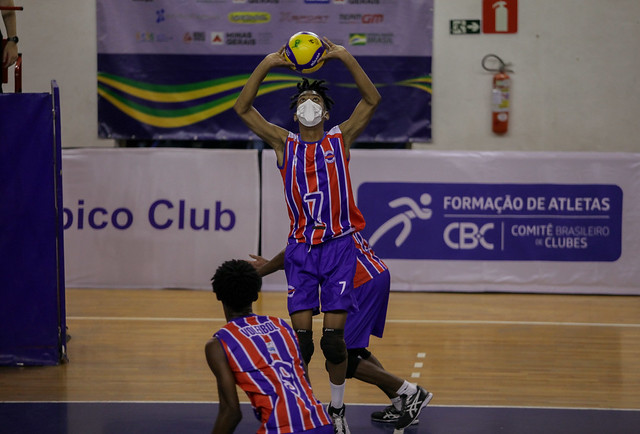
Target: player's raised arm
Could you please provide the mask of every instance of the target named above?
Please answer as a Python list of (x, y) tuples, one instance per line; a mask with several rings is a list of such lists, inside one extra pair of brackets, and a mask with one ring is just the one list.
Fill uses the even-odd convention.
[(272, 68), (285, 66), (290, 68), (291, 65), (284, 56), (284, 45), (278, 52), (272, 53), (266, 56), (254, 70), (240, 93), (234, 105), (234, 110), (251, 130), (270, 146), (275, 149), (278, 156), (278, 161), (280, 161), (287, 135), (287, 131), (280, 127), (267, 121), (264, 118), (253, 105), (255, 99), (259, 90), (260, 85)]
[(381, 97), (378, 91), (358, 62), (343, 46), (334, 44), (329, 39), (325, 37), (323, 39), (327, 49), (326, 60), (334, 58), (342, 61), (352, 75), (361, 95), (361, 99), (356, 106), (350, 117), (340, 125), (344, 140), (347, 152), (352, 144), (363, 131), (370, 121), (374, 114), (376, 109), (380, 102)]

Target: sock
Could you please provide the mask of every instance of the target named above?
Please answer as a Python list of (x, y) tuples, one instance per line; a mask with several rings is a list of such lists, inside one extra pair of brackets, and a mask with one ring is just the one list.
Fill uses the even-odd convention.
[(402, 398), (399, 396), (396, 397), (392, 399), (391, 398), (391, 402), (394, 407), (397, 411), (401, 411), (402, 409)]
[(336, 409), (341, 409), (344, 404), (344, 396), (346, 385), (346, 380), (343, 384), (339, 385), (335, 385), (330, 382), (331, 396), (331, 406)]
[(405, 380), (401, 387), (395, 392), (399, 395), (405, 395), (409, 396), (415, 394), (417, 391), (417, 385), (415, 384), (409, 383), (409, 382)]

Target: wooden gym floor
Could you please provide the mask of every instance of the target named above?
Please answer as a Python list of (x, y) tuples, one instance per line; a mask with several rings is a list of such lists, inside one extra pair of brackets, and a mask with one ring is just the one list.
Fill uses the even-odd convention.
[[(370, 349), (391, 373), (422, 385), (434, 393), (434, 399), (421, 416), (421, 423), (406, 432), (490, 432), (485, 430), (455, 431), (452, 426), (440, 431), (435, 423), (444, 411), (454, 408), (481, 409), (555, 409), (624, 410), (612, 414), (624, 416), (624, 420), (613, 418), (614, 427), (606, 432), (634, 432), (625, 423), (640, 423), (640, 297), (520, 294), (413, 293), (392, 292), (384, 338), (372, 338)], [(15, 414), (11, 403), (101, 403), (105, 402), (203, 404), (217, 402), (215, 381), (206, 364), (203, 352), (204, 342), (225, 322), (220, 304), (210, 291), (174, 290), (66, 289), (69, 363), (54, 367), (0, 367), (0, 414)], [(387, 405), (387, 399), (376, 387), (349, 379), (345, 399), (346, 403), (365, 405), (361, 422), (350, 422), (353, 432), (391, 432), (390, 427), (372, 425), (367, 416), (371, 409)], [(310, 365), (310, 375), (316, 396), (325, 403), (330, 396), (321, 353), (317, 351)], [(264, 292), (255, 306), (255, 311), (288, 318), (284, 293)], [(591, 417), (603, 421), (613, 413), (597, 410)], [(321, 322), (317, 316), (315, 338), (319, 341)], [(71, 432), (66, 428), (47, 432)], [(357, 426), (366, 426), (365, 431), (355, 431)], [(451, 421), (460, 420), (460, 416), (452, 415)], [(465, 417), (474, 419), (468, 411)], [(241, 401), (248, 402), (242, 393)]]

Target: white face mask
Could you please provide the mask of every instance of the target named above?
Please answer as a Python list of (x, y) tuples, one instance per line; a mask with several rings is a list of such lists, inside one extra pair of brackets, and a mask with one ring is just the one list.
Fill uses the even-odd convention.
[(321, 121), (323, 113), (322, 107), (318, 104), (309, 99), (304, 102), (298, 106), (297, 111), (297, 115), (298, 119), (303, 125), (308, 127), (312, 127), (316, 125)]

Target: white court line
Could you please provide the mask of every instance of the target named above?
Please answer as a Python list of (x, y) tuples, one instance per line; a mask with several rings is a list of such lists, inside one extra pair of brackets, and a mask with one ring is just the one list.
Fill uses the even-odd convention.
[(536, 325), (547, 326), (551, 325), (556, 326), (580, 326), (603, 327), (621, 327), (640, 328), (640, 323), (599, 323), (577, 322), (567, 322), (523, 321), (502, 321), (480, 320), (388, 320), (387, 322), (395, 323), (428, 324), (484, 324), (507, 325)]
[[(431, 324), (480, 325), (518, 325), (551, 326), (586, 327), (604, 327), (627, 328), (640, 328), (640, 323), (599, 323), (577, 322), (556, 322), (534, 321), (502, 321), (480, 320), (422, 320), (416, 319), (412, 320), (396, 319), (388, 319), (386, 323)], [(67, 316), (67, 320), (88, 321), (92, 320), (101, 321), (145, 321), (168, 322), (226, 322), (225, 318), (190, 318), (168, 317), (122, 317), (100, 316)], [(314, 322), (321, 322), (323, 319), (314, 319)]]

